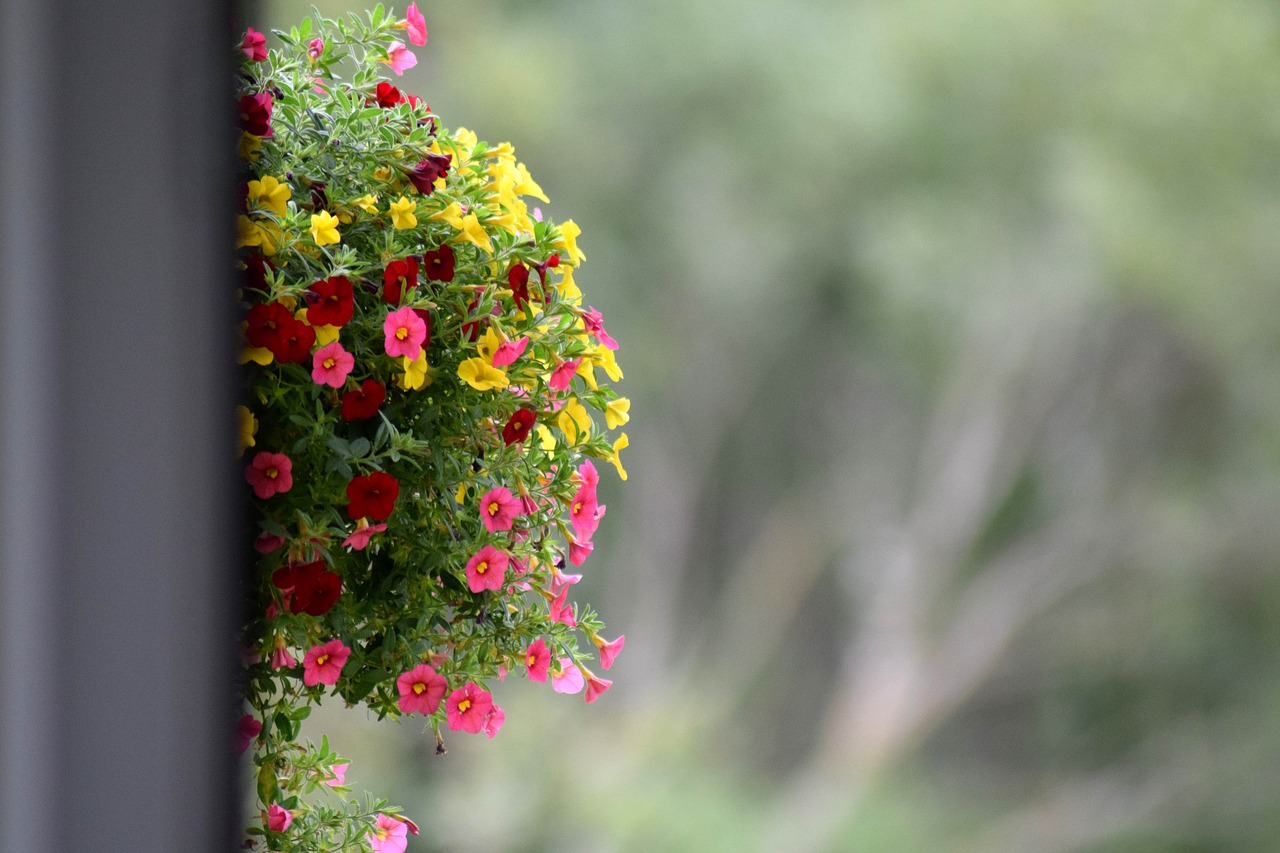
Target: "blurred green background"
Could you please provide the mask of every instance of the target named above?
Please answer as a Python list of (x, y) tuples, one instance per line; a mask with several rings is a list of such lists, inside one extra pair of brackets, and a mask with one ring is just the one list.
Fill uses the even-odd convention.
[[(600, 498), (610, 506), (580, 591), (628, 641), (609, 693), (592, 707), (515, 676), (495, 690), (508, 721), (495, 741), (455, 734), (441, 758), (418, 725), (370, 724), (363, 712), (326, 706), (316, 723), (353, 762), (348, 780), (399, 803), (424, 829), (409, 851), (1273, 851), (1280, 848), (1280, 413), (1280, 6), (1270, 0), (736, 0), (428, 0), (429, 43), (398, 85), (425, 98), (448, 127), (466, 126), (490, 142), (509, 140), (551, 198), (550, 215), (579, 223), (587, 262), (577, 280), (616, 338), (633, 414), (626, 485), (605, 468)], [(258, 29), (299, 22), (306, 5), (280, 0), (247, 10)], [(325, 2), (328, 15), (360, 7)]]

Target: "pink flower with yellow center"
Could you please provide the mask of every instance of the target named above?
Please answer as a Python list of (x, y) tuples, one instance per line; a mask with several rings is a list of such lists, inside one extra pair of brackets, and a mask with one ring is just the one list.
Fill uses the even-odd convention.
[(367, 547), (372, 537), (376, 533), (385, 531), (388, 526), (384, 523), (369, 525), (366, 518), (361, 518), (357, 525), (357, 529), (343, 540), (342, 545), (357, 550), (362, 550)]
[(493, 367), (500, 368), (508, 366), (515, 362), (526, 350), (530, 340), (526, 335), (515, 341), (504, 342), (499, 345), (492, 356), (491, 363)]
[(285, 454), (265, 451), (257, 453), (245, 470), (245, 479), (253, 488), (255, 495), (263, 500), (277, 494), (289, 491), (292, 487), (291, 460)]
[(426, 715), (433, 714), (438, 708), (447, 688), (447, 680), (427, 664), (422, 664), (400, 675), (396, 683), (400, 694), (398, 705), (403, 713), (420, 713)]
[(550, 664), (550, 653), (544, 640), (540, 636), (527, 649), (524, 656), (524, 662), (527, 668), (529, 679), (540, 682), (546, 681)]
[(469, 682), (451, 693), (446, 703), (447, 722), (451, 730), (463, 730), (473, 734), (480, 732), (493, 707), (492, 695), (473, 682)]
[(404, 853), (407, 847), (407, 840), (408, 826), (405, 822), (384, 814), (379, 814), (367, 836), (371, 849), (375, 853)]
[(402, 75), (404, 71), (416, 65), (417, 61), (416, 57), (402, 42), (394, 41), (388, 47), (388, 57), (385, 61), (398, 76)]
[(478, 593), (484, 590), (496, 591), (501, 589), (509, 563), (509, 556), (504, 552), (491, 545), (485, 545), (468, 562), (465, 570), (470, 592)]
[(569, 657), (561, 657), (550, 671), (553, 688), (557, 693), (576, 694), (582, 691), (584, 684), (583, 674)]
[(586, 693), (585, 700), (588, 704), (593, 702), (612, 685), (612, 681), (599, 678), (588, 670), (585, 671), (586, 687)]
[(480, 501), (480, 517), (488, 532), (498, 532), (511, 530), (515, 518), (519, 516), (523, 508), (522, 502), (514, 497), (512, 493), (505, 487), (497, 487), (486, 494)]
[(388, 355), (394, 357), (404, 357), (416, 361), (421, 353), (422, 345), (426, 338), (426, 326), (422, 319), (409, 307), (405, 306), (389, 313), (384, 323), (385, 349)]
[(313, 647), (306, 653), (304, 660), (304, 684), (311, 686), (322, 684), (332, 685), (336, 683), (352, 650), (336, 638), (324, 644)]
[(564, 362), (554, 369), (548, 382), (549, 387), (554, 391), (561, 392), (568, 388), (581, 363), (581, 357)]
[(341, 389), (354, 366), (354, 356), (343, 348), (339, 341), (334, 341), (314, 352), (313, 359), (312, 379), (315, 383)]
[(598, 526), (599, 521), (597, 497), (595, 487), (585, 485), (578, 490), (570, 504), (570, 518), (576, 537), (580, 544), (589, 541)]

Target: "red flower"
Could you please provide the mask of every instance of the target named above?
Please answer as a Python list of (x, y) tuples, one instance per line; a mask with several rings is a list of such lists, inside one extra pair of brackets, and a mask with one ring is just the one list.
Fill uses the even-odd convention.
[(355, 477), (348, 485), (346, 490), (349, 501), (347, 510), (351, 518), (356, 519), (367, 517), (380, 521), (386, 520), (393, 510), (400, 486), (397, 480), (384, 472), (376, 471), (368, 475)]
[(528, 287), (529, 269), (517, 261), (510, 269), (507, 276), (508, 282), (513, 294), (513, 298), (517, 307), (523, 310), (529, 299)]
[(375, 98), (378, 105), (383, 108), (390, 108), (402, 103), (404, 99), (398, 89), (387, 81), (380, 81), (377, 85)]
[(309, 563), (291, 563), (275, 571), (272, 576), (272, 583), (284, 593), (286, 607), (294, 614), (305, 612), (313, 616), (320, 616), (328, 612), (340, 597), (342, 584), (340, 576), (328, 570), (324, 559)]
[(263, 137), (271, 136), (270, 120), (273, 107), (273, 99), (271, 93), (262, 93), (255, 95), (244, 95), (239, 102), (239, 115), (242, 128), (247, 132), (253, 135)]
[(344, 276), (335, 276), (316, 282), (309, 287), (309, 292), (316, 295), (319, 299), (308, 307), (307, 316), (309, 323), (314, 326), (343, 326), (350, 321), (353, 315), (354, 300), (352, 283)]
[(525, 442), (536, 420), (536, 414), (531, 409), (518, 409), (510, 418), (502, 431), (502, 437), (506, 445)]
[(265, 35), (256, 31), (249, 26), (243, 40), (240, 49), (251, 61), (258, 62), (266, 61), (267, 51), (265, 45)]
[(274, 272), (275, 266), (260, 253), (254, 252), (244, 258), (245, 269), (242, 274), (243, 286), (251, 290), (263, 291), (267, 290), (266, 271), (269, 267)]
[(407, 176), (411, 182), (419, 192), (425, 195), (430, 195), (434, 190), (434, 184), (436, 180), (445, 177), (451, 162), (451, 154), (429, 154), (426, 159), (420, 161)]
[(274, 352), (283, 331), (293, 323), (294, 319), (286, 307), (277, 301), (272, 303), (254, 305), (249, 311), (247, 317), (246, 339), (250, 346), (271, 348)]
[(425, 336), (421, 345), (424, 351), (429, 347), (431, 339), (431, 318), (428, 310), (424, 308), (412, 308), (413, 312), (423, 321), (425, 328)]
[(392, 305), (397, 305), (401, 302), (403, 291), (415, 288), (417, 283), (418, 267), (418, 261), (414, 256), (403, 259), (392, 261), (385, 267), (383, 297), (385, 302)]
[(278, 337), (274, 342), (266, 344), (279, 363), (304, 363), (309, 358), (316, 339), (314, 328), (289, 316), (289, 324), (282, 326)]
[(424, 271), (428, 280), (434, 281), (449, 282), (453, 280), (455, 272), (455, 257), (452, 248), (447, 245), (443, 245), (437, 250), (425, 253), (423, 257)]
[(371, 418), (376, 415), (386, 396), (385, 387), (379, 382), (373, 379), (366, 379), (358, 389), (348, 391), (343, 395), (341, 414), (343, 419), (349, 422)]

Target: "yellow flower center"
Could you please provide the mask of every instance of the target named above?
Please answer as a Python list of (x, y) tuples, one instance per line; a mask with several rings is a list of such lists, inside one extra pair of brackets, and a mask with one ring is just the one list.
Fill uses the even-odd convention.
[(385, 841), (388, 837), (388, 830), (380, 827), (374, 831), (379, 841)]
[(497, 514), (500, 508), (497, 501), (489, 503), (488, 512), (491, 517)]
[(464, 713), (470, 708), (472, 704), (469, 699), (463, 699), (458, 706), (458, 713)]
[(398, 340), (405, 340), (408, 336), (408, 332), (407, 327), (402, 326), (396, 330), (395, 335)]
[(327, 654), (323, 654), (316, 659), (316, 666), (323, 666), (331, 657)]
[(584, 505), (582, 501), (577, 501), (573, 506), (572, 510), (572, 514), (577, 515), (582, 511)]
[(278, 477), (279, 472), (277, 468), (273, 467), (269, 467), (265, 472), (265, 475), (270, 479), (274, 479)]
[(332, 369), (336, 363), (334, 358), (326, 358), (323, 362), (323, 367), (326, 369)]
[(413, 685), (413, 692), (417, 695), (421, 695), (427, 687), (422, 682), (418, 682)]
[(476, 567), (477, 574), (483, 574), (487, 571), (488, 567), (487, 561), (481, 561)]

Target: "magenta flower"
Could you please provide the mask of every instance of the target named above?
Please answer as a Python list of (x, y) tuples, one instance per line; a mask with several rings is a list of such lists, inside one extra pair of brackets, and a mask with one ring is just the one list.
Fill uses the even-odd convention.
[(529, 679), (540, 682), (546, 682), (550, 661), (550, 653), (544, 640), (539, 636), (528, 648), (524, 656), (524, 661), (526, 665)]
[(263, 62), (267, 57), (264, 34), (256, 31), (250, 25), (245, 35), (240, 49), (252, 62)]
[(271, 553), (283, 546), (285, 540), (280, 536), (262, 531), (255, 539), (253, 545), (255, 551), (261, 554)]
[(320, 684), (332, 685), (336, 683), (352, 650), (336, 638), (322, 645), (316, 646), (307, 651), (304, 660), (304, 684), (311, 687)]
[(615, 640), (607, 642), (597, 635), (592, 635), (591, 639), (597, 646), (599, 650), (599, 657), (602, 667), (606, 670), (610, 669), (617, 656), (622, 650), (625, 643), (625, 635), (621, 635)]
[(510, 559), (507, 554), (491, 545), (485, 545), (468, 562), (465, 569), (469, 588), (474, 594), (484, 590), (497, 591), (502, 587)]
[(408, 828), (407, 824), (393, 817), (381, 813), (377, 818), (367, 837), (373, 853), (404, 853), (407, 847), (407, 838)]
[(396, 683), (400, 694), (398, 705), (403, 713), (418, 713), (429, 715), (436, 712), (447, 688), (447, 680), (427, 664), (422, 664), (400, 675)]
[(492, 366), (498, 368), (505, 367), (513, 363), (523, 354), (529, 343), (529, 339), (526, 335), (517, 341), (501, 343), (497, 348), (491, 360)]
[(277, 494), (289, 491), (292, 486), (291, 461), (285, 454), (262, 451), (257, 454), (245, 470), (245, 479), (253, 488), (255, 495), (263, 500)]
[(342, 545), (345, 547), (350, 547), (354, 550), (363, 550), (369, 543), (373, 534), (387, 530), (387, 526), (384, 522), (372, 525), (358, 526), (356, 530), (343, 540)]
[(575, 566), (580, 566), (585, 560), (594, 550), (594, 543), (590, 541), (580, 543), (575, 540), (568, 541), (568, 558), (570, 563)]
[(573, 481), (581, 485), (595, 490), (598, 484), (599, 479), (599, 475), (591, 460), (585, 460), (572, 477)]
[(415, 2), (410, 4), (406, 11), (406, 23), (409, 41), (416, 46), (423, 46), (427, 43), (428, 33), (424, 17)]
[(570, 519), (577, 539), (582, 543), (588, 542), (599, 525), (598, 505), (595, 487), (583, 485), (572, 500), (570, 507)]
[(284, 669), (295, 667), (299, 661), (289, 652), (282, 637), (277, 637), (273, 650), (270, 665), (273, 670)]
[(599, 678), (589, 671), (586, 671), (586, 695), (585, 700), (588, 704), (593, 702), (612, 685), (612, 681)]
[(315, 352), (313, 358), (312, 380), (317, 384), (325, 385), (341, 389), (354, 366), (354, 356), (343, 348), (339, 341), (333, 341)]
[(405, 306), (389, 313), (384, 323), (385, 349), (388, 355), (394, 357), (406, 357), (413, 361), (417, 360), (421, 353), (422, 345), (426, 338), (427, 331), (424, 321), (409, 307)]
[(345, 785), (345, 773), (351, 762), (344, 762), (331, 765), (330, 770), (333, 778), (324, 780), (323, 784), (330, 787), (335, 787)]
[(584, 326), (587, 331), (594, 336), (609, 350), (614, 350), (618, 349), (618, 343), (604, 329), (601, 312), (589, 306), (587, 311), (583, 315)]
[(450, 730), (463, 730), (473, 734), (480, 732), (493, 706), (491, 694), (473, 682), (469, 682), (463, 686), (453, 691), (446, 702), (447, 720)]
[(523, 508), (522, 502), (515, 498), (509, 490), (504, 487), (497, 487), (483, 496), (480, 502), (480, 517), (488, 532), (510, 531), (513, 525), (514, 519), (520, 515)]
[(505, 713), (497, 704), (493, 704), (492, 709), (485, 719), (483, 725), (483, 730), (488, 738), (492, 738), (497, 734), (505, 720)]
[(308, 56), (313, 60), (319, 59), (324, 50), (324, 43), (322, 39), (317, 37), (312, 39), (308, 44)]
[(582, 359), (580, 358), (564, 362), (554, 369), (548, 382), (549, 387), (554, 391), (561, 392), (568, 388), (573, 377), (576, 373)]
[(572, 628), (577, 625), (571, 604), (567, 602), (568, 585), (564, 585), (550, 603), (550, 617), (551, 621), (565, 624)]
[(293, 816), (291, 812), (276, 804), (271, 804), (268, 808), (267, 829), (277, 832), (282, 832), (286, 830), (293, 821)]
[(238, 754), (246, 751), (252, 742), (262, 732), (262, 723), (252, 716), (246, 714), (238, 720), (236, 739)]
[(406, 70), (417, 65), (416, 56), (402, 43), (398, 41), (393, 41), (388, 48), (388, 57), (386, 61), (394, 72), (399, 76)]
[(582, 673), (570, 658), (563, 657), (558, 660), (556, 668), (550, 671), (553, 688), (557, 693), (574, 694), (581, 692), (584, 686), (584, 679)]

